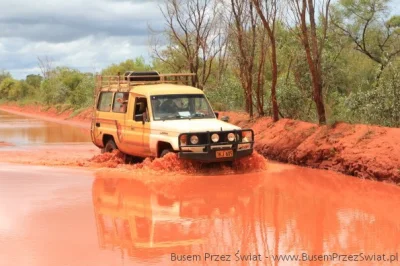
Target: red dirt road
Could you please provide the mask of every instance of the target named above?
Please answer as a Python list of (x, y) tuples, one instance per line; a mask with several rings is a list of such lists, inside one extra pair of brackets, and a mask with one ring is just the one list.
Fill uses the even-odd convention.
[[(316, 168), (333, 170), (358, 177), (396, 183), (400, 183), (400, 129), (366, 125), (340, 123), (330, 126), (319, 126), (315, 124), (294, 120), (282, 119), (275, 124), (269, 116), (250, 120), (246, 114), (233, 112), (220, 112), (221, 116), (226, 115), (230, 116), (230, 122), (239, 126), (254, 129), (256, 137), (256, 150), (265, 157), (278, 161)], [(27, 106), (21, 107), (16, 105), (8, 104), (0, 107), (0, 109), (17, 114), (26, 115), (50, 121), (56, 121), (82, 127), (89, 128), (91, 117), (91, 109), (86, 110), (73, 118), (69, 119), (72, 112), (68, 111), (59, 115), (54, 108), (44, 111), (40, 106)]]

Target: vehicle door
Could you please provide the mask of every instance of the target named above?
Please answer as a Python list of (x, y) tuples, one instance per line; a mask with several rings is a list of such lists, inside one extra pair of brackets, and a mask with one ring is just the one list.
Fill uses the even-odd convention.
[(101, 145), (103, 141), (103, 133), (106, 132), (109, 134), (115, 130), (115, 123), (113, 119), (112, 107), (114, 92), (104, 91), (99, 94), (98, 98), (95, 112), (92, 118), (92, 123), (91, 127), (92, 131), (92, 138), (93, 142), (97, 145)]
[(132, 108), (130, 108), (129, 113), (126, 117), (125, 125), (126, 124), (124, 135), (124, 142), (129, 148), (131, 154), (141, 156), (147, 156), (146, 150), (144, 146), (144, 128), (146, 123), (144, 119), (146, 115), (143, 114), (146, 112), (147, 105), (147, 101), (145, 97), (141, 95), (131, 94), (131, 101), (133, 104)]
[(126, 148), (124, 144), (124, 133), (126, 126), (126, 117), (128, 116), (129, 92), (116, 92), (114, 95), (113, 103), (111, 111), (113, 126), (115, 131), (113, 135), (118, 147), (122, 152), (126, 152)]

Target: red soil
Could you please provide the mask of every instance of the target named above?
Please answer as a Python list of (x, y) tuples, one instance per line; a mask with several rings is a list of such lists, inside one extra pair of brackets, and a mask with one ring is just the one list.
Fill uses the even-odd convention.
[(14, 146), (14, 144), (2, 141), (0, 141), (0, 147), (5, 147)]
[(0, 110), (2, 110), (19, 115), (30, 117), (38, 118), (44, 120), (52, 122), (65, 123), (79, 127), (88, 128), (88, 123), (90, 123), (91, 119), (92, 110), (90, 108), (85, 110), (77, 115), (71, 118), (73, 112), (72, 110), (68, 110), (61, 113), (57, 111), (57, 109), (53, 107), (48, 109), (43, 107), (44, 106), (30, 105), (21, 106), (12, 103), (8, 103), (0, 106)]
[[(400, 135), (400, 129), (366, 125), (339, 123), (329, 126), (319, 126), (315, 124), (296, 120), (282, 119), (275, 123), (268, 116), (250, 120), (246, 113), (226, 112), (220, 112), (221, 117), (225, 115), (230, 116), (230, 123), (246, 128), (252, 128), (255, 133), (255, 149), (260, 154), (271, 159), (314, 168), (328, 169), (363, 178), (400, 183)], [(14, 105), (3, 105), (0, 109), (47, 120), (58, 121), (88, 128), (90, 124), (91, 114), (91, 109), (86, 110), (70, 120), (71, 110), (59, 115), (55, 109), (44, 110), (36, 106), (29, 106), (21, 107)], [(121, 161), (115, 161), (116, 158), (107, 158), (103, 162), (101, 157), (79, 163), (83, 165), (97, 163), (106, 167), (119, 167)], [(147, 159), (143, 163), (131, 167), (136, 168), (145, 167), (149, 163), (153, 169), (160, 168), (165, 170), (169, 169), (164, 158), (162, 163), (157, 159), (153, 161)], [(249, 158), (247, 163), (243, 163), (239, 168), (250, 167), (254, 165), (258, 168), (263, 166), (258, 165), (260, 161), (256, 156)], [(170, 168), (179, 167), (191, 170), (188, 165), (180, 164), (176, 165), (175, 161), (170, 163)]]
[(338, 123), (332, 125), (321, 126), (311, 123), (287, 119), (282, 119), (275, 124), (269, 116), (250, 120), (246, 114), (230, 112), (221, 112), (221, 115), (226, 115), (230, 117), (230, 122), (242, 127), (252, 128), (255, 133), (255, 149), (261, 154), (271, 159), (315, 168), (328, 169), (363, 178), (400, 183), (400, 129), (369, 125)]

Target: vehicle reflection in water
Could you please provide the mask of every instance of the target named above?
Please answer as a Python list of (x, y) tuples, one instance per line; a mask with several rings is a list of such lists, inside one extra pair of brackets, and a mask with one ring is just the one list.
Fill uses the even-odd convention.
[(90, 132), (87, 130), (78, 128), (64, 124), (50, 122), (34, 119), (13, 114), (2, 111), (0, 111), (0, 134), (1, 138), (0, 141), (4, 141), (18, 146), (23, 145), (58, 143), (71, 143), (90, 142)]
[[(204, 247), (213, 228), (211, 222), (221, 218), (228, 219), (237, 216), (249, 203), (254, 193), (260, 186), (260, 179), (252, 178), (254, 182), (243, 181), (240, 187), (223, 188), (225, 182), (233, 177), (206, 177), (196, 178), (187, 177), (181, 184), (164, 184), (161, 188), (153, 185), (147, 186), (141, 181), (127, 178), (123, 173), (112, 173), (110, 178), (109, 172), (98, 173), (93, 185), (93, 200), (99, 243), (100, 247), (108, 249), (121, 248), (127, 255), (137, 258), (152, 259), (156, 256), (168, 256), (172, 253), (188, 254), (193, 251), (194, 247)], [(209, 182), (215, 178), (219, 178), (219, 182)], [(200, 188), (207, 186), (205, 190)]]
[[(309, 262), (274, 262), (270, 255), (301, 255), (305, 253), (312, 255), (337, 253), (342, 254), (395, 254), (400, 248), (400, 189), (394, 186), (375, 182), (368, 182), (326, 171), (320, 171), (295, 167), (277, 166), (282, 170), (249, 175), (244, 175), (177, 178), (177, 182), (163, 184), (151, 182), (147, 185), (143, 182), (130, 178), (129, 174), (100, 172), (93, 184), (93, 198), (99, 245), (104, 249), (120, 249), (123, 255), (142, 260), (151, 265), (162, 260), (164, 265), (181, 265), (185, 262), (171, 262), (171, 253), (183, 255), (200, 254), (203, 260), (189, 263), (204, 265), (250, 265), (249, 261), (236, 261), (235, 254), (239, 249), (241, 255), (260, 254), (262, 261), (252, 261), (251, 265), (309, 265)], [(204, 253), (231, 255), (231, 262), (217, 262), (205, 261)], [(334, 262), (314, 262), (313, 265), (338, 265), (338, 260)], [(145, 180), (156, 181), (164, 177), (147, 176)], [(382, 261), (369, 261), (367, 265), (383, 265)], [(364, 261), (353, 265), (366, 265)]]

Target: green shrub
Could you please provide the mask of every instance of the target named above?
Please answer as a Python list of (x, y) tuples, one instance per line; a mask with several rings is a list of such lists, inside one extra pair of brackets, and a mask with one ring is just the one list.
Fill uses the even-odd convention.
[(204, 90), (214, 109), (222, 111), (233, 110), (244, 110), (244, 95), (242, 87), (239, 80), (236, 77), (227, 75), (220, 84), (212, 85), (208, 85)]

